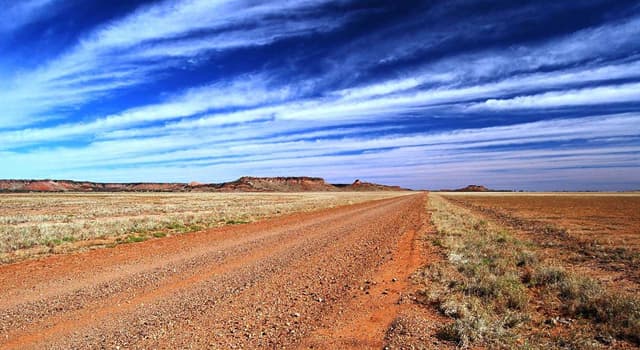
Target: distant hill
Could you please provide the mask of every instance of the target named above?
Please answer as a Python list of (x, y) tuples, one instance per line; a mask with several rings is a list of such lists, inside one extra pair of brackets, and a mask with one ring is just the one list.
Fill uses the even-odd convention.
[(302, 192), (331, 191), (335, 189), (333, 185), (326, 183), (324, 179), (311, 177), (242, 177), (235, 181), (221, 184), (218, 190), (222, 191), (249, 192)]
[(399, 191), (408, 190), (397, 186), (391, 186), (375, 184), (375, 183), (364, 182), (358, 179), (357, 179), (351, 184), (337, 184), (332, 186), (337, 187), (346, 191)]
[(490, 191), (488, 188), (482, 185), (469, 185), (463, 188), (454, 190), (454, 191), (459, 192), (486, 192)]
[(203, 184), (195, 182), (188, 183), (101, 183), (81, 181), (61, 180), (0, 180), (0, 192), (318, 192), (341, 191), (396, 191), (407, 190), (396, 186), (389, 186), (364, 182), (357, 180), (353, 183), (348, 185), (335, 185), (328, 183), (323, 178), (307, 177), (242, 177), (235, 181), (223, 183)]
[(494, 191), (482, 185), (468, 185), (468, 186), (458, 189), (442, 189), (439, 191), (444, 192), (485, 192)]

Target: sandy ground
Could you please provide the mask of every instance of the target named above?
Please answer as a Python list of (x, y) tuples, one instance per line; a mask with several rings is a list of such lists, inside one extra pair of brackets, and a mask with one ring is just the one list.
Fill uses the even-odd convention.
[(629, 247), (640, 249), (640, 193), (559, 193), (555, 194), (535, 193), (495, 193), (462, 195), (449, 193), (445, 195), (466, 203), (504, 212), (505, 214), (525, 219), (538, 221), (565, 228), (577, 239), (591, 239), (607, 245)]
[[(390, 324), (412, 307), (410, 274), (426, 262), (420, 238), (424, 234), (428, 221), (423, 193), (307, 213), (295, 214), (251, 224), (218, 228), (205, 231), (81, 253), (54, 256), (0, 267), (0, 349), (132, 348), (311, 348), (382, 348), (388, 341)], [(421, 347), (438, 348), (442, 345), (433, 339), (421, 339)]]

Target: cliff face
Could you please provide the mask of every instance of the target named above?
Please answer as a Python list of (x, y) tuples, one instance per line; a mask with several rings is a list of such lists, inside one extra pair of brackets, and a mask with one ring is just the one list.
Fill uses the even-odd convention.
[(235, 181), (220, 184), (180, 183), (100, 183), (63, 180), (0, 180), (0, 192), (186, 192), (190, 191), (201, 192), (315, 192), (338, 191), (383, 191), (404, 190), (397, 186), (387, 186), (364, 182), (357, 180), (352, 185), (331, 185), (321, 178), (307, 177), (242, 177)]
[(242, 177), (234, 182), (225, 183), (220, 186), (220, 190), (225, 191), (248, 191), (271, 192), (297, 192), (320, 191), (331, 191), (336, 190), (335, 186), (327, 183), (322, 178), (304, 177)]

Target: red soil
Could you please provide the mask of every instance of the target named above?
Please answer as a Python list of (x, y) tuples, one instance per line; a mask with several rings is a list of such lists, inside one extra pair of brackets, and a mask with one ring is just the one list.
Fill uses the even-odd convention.
[(409, 275), (424, 262), (420, 238), (426, 227), (425, 195), (418, 194), (307, 213), (302, 213), (251, 224), (227, 227), (82, 253), (49, 257), (0, 267), (0, 348), (247, 348), (304, 347), (311, 344), (321, 348), (350, 346), (355, 348), (382, 347), (389, 324), (411, 304), (397, 305), (410, 290)]

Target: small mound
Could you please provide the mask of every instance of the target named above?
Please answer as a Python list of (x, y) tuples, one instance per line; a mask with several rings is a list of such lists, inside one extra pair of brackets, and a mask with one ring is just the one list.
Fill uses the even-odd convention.
[(454, 190), (456, 192), (486, 192), (490, 191), (487, 187), (480, 185), (469, 185), (463, 188)]

